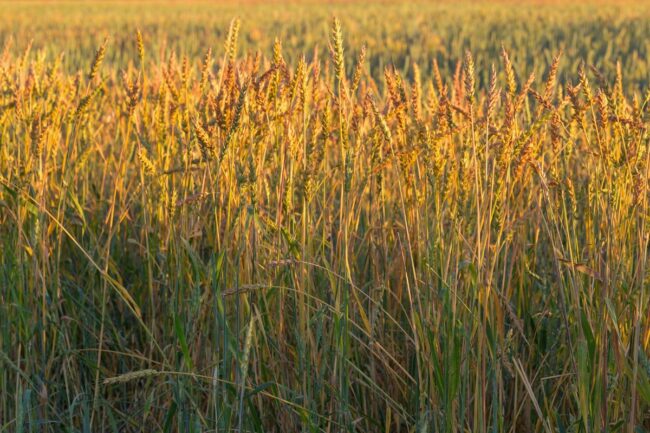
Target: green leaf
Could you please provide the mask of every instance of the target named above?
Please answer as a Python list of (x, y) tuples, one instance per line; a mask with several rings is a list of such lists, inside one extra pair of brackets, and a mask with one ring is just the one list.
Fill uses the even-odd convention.
[(187, 343), (183, 326), (177, 314), (174, 314), (174, 326), (176, 335), (180, 344), (184, 359), (187, 366), (190, 370), (193, 370), (192, 361), (189, 353), (189, 349)]

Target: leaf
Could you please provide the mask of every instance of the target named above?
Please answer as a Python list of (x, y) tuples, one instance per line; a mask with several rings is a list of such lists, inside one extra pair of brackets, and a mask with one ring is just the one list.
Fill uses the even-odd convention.
[(190, 356), (189, 349), (187, 343), (183, 326), (177, 314), (174, 314), (174, 327), (176, 335), (180, 344), (184, 359), (187, 366), (190, 370), (193, 370), (192, 361)]
[(562, 258), (558, 258), (559, 261), (565, 265), (571, 267), (576, 271), (584, 274), (589, 276), (594, 279), (602, 283), (603, 281), (602, 277), (599, 273), (592, 269), (584, 263), (575, 262)]
[(277, 384), (274, 383), (276, 382), (265, 382), (250, 390), (245, 394), (244, 398), (247, 399)]

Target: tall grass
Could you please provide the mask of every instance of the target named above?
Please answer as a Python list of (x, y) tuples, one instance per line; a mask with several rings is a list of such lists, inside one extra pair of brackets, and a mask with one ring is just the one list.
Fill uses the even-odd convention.
[(488, 69), (468, 52), (452, 75), (436, 62), (409, 65), (409, 74), (391, 65), (374, 74), (367, 60), (382, 53), (346, 44), (344, 27), (335, 18), (328, 40), (329, 58), (315, 54), (288, 61), (278, 38), (269, 56), (239, 49), (239, 20), (232, 20), (223, 47), (206, 48), (202, 57), (167, 52), (153, 62), (146, 31), (133, 31), (128, 48), (132, 60), (122, 70), (102, 61), (114, 55), (111, 40), (98, 46), (78, 73), (69, 73), (62, 59), (5, 49), (0, 65), (0, 432), (164, 431), (172, 432), (241, 431), (643, 432), (650, 430), (650, 324), (648, 282), (648, 97), (627, 89), (622, 65), (611, 82), (596, 69), (556, 53), (542, 76), (521, 77), (514, 66), (525, 53), (503, 50)]

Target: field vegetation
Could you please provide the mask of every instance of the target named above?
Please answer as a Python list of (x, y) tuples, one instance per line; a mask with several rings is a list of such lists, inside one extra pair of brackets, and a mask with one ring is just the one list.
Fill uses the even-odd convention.
[(540, 2), (517, 5), (504, 3), (378, 4), (351, 2), (325, 4), (243, 2), (239, 5), (194, 3), (0, 3), (0, 263), (0, 432), (576, 432), (650, 432), (650, 359), (649, 222), (650, 9), (642, 4)]

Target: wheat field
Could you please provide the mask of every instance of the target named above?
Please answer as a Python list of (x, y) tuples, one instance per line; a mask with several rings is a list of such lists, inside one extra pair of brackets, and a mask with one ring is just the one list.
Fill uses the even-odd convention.
[(192, 2), (0, 3), (0, 275), (0, 432), (429, 432), (650, 433), (650, 207), (648, 194), (650, 93), (650, 7), (642, 3), (528, 1), (520, 6), (512, 2), (370, 3), (246, 2), (236, 4)]

